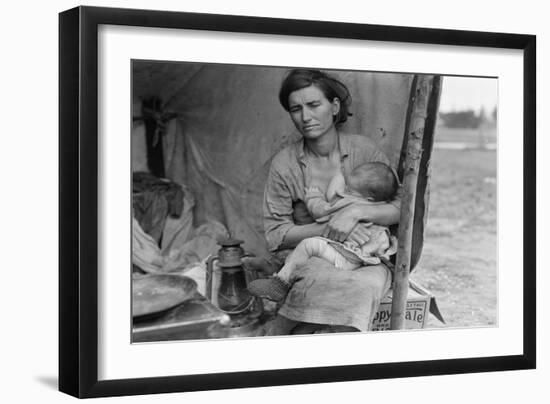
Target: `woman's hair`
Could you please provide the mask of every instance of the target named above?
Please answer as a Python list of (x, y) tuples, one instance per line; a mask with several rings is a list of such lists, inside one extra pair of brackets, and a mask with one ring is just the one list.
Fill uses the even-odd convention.
[(385, 201), (391, 201), (395, 197), (399, 185), (395, 174), (389, 166), (381, 162), (372, 162), (360, 165), (353, 169), (351, 173), (351, 186), (364, 197), (370, 197), (374, 201), (378, 202)]
[(279, 93), (279, 101), (285, 110), (289, 112), (289, 96), (292, 92), (314, 85), (321, 90), (327, 99), (331, 102), (337, 97), (340, 102), (340, 108), (339, 112), (334, 118), (334, 123), (338, 125), (345, 122), (348, 117), (352, 115), (349, 111), (352, 99), (348, 89), (344, 84), (335, 78), (321, 71), (313, 69), (293, 69), (287, 75), (283, 81)]

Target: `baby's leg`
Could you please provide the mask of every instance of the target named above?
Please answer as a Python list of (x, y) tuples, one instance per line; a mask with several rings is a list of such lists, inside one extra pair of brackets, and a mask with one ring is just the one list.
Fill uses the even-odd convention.
[(279, 272), (277, 276), (286, 282), (291, 283), (292, 274), (297, 267), (305, 265), (309, 258), (316, 257), (323, 259), (334, 265), (338, 269), (352, 270), (357, 268), (358, 266), (350, 262), (341, 254), (332, 247), (326, 240), (319, 238), (307, 238), (300, 242), (293, 252), (288, 256), (285, 264)]
[(279, 272), (268, 278), (262, 278), (251, 281), (248, 285), (248, 289), (251, 294), (258, 297), (268, 299), (276, 302), (280, 302), (284, 300), (292, 284), (291, 278), (294, 270), (297, 266), (304, 264), (308, 258), (302, 241), (286, 258), (284, 265)]
[(279, 302), (285, 298), (294, 280), (293, 275), (295, 269), (300, 266), (305, 265), (309, 258), (314, 257), (318, 257), (326, 260), (340, 269), (356, 269), (358, 265), (355, 265), (346, 260), (343, 256), (328, 244), (326, 240), (319, 238), (307, 238), (300, 242), (293, 251), (287, 258), (285, 264), (277, 274), (270, 278), (266, 279), (258, 279), (253, 281), (248, 285), (248, 289), (253, 295)]
[(313, 254), (322, 247), (317, 243), (324, 240), (313, 238), (308, 238), (301, 241), (287, 258), (284, 265), (277, 274), (278, 277), (288, 283), (291, 283), (292, 274), (296, 268), (306, 264), (306, 263), (311, 256), (317, 256)]
[(350, 261), (325, 240), (320, 240), (324, 242), (325, 246), (321, 249), (315, 252), (314, 256), (321, 258), (327, 261), (333, 265), (338, 269), (345, 270), (353, 270), (357, 269), (360, 265), (356, 263)]

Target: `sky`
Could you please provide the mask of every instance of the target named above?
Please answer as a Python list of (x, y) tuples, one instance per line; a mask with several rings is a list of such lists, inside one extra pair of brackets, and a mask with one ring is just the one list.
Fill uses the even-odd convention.
[(496, 78), (480, 78), (444, 76), (439, 110), (442, 112), (448, 112), (469, 109), (477, 111), (483, 106), (488, 114), (492, 112), (497, 103), (497, 84), (498, 82)]

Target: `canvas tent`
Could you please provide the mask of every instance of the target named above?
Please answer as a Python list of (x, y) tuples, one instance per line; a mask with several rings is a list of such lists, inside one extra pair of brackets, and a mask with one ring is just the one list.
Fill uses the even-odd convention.
[[(194, 196), (193, 220), (195, 227), (213, 218), (223, 224), (234, 237), (244, 240), (244, 249), (256, 255), (268, 254), (263, 236), (262, 209), (263, 189), (272, 157), (282, 148), (300, 137), (278, 100), (279, 85), (289, 68), (148, 61), (134, 61), (132, 67), (132, 89), (133, 105), (132, 162), (134, 171), (148, 170), (146, 132), (143, 120), (144, 103), (153, 99), (157, 101), (155, 108), (158, 123), (162, 121), (163, 133), (159, 134), (162, 149), (165, 177), (186, 186)], [(349, 87), (353, 100), (351, 107), (352, 116), (340, 129), (345, 132), (361, 134), (372, 138), (387, 155), (395, 169), (401, 171), (399, 166), (410, 111), (411, 91), (416, 77), (412, 74), (330, 71)], [(427, 183), (429, 153), (425, 153), (421, 166), (414, 233), (413, 264), (417, 261), (421, 250), (428, 195)], [(431, 150), (431, 136), (423, 148)]]

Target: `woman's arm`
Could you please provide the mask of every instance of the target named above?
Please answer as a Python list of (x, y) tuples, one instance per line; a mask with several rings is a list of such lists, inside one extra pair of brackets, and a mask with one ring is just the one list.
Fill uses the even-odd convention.
[(322, 235), (333, 240), (342, 242), (346, 240), (352, 231), (359, 222), (370, 222), (385, 226), (388, 226), (399, 222), (400, 214), (399, 203), (393, 203), (374, 205), (366, 205), (360, 204), (352, 205), (334, 214), (328, 223)]
[(324, 232), (327, 225), (326, 223), (321, 224), (317, 223), (310, 223), (312, 224), (300, 225), (295, 225), (289, 228), (284, 237), (280, 247), (282, 249), (294, 248), (298, 243), (307, 238), (321, 236)]
[[(299, 209), (298, 205), (294, 206), (291, 188), (289, 184), (288, 173), (283, 172), (290, 162), (278, 158), (273, 161), (265, 186), (263, 211), (264, 215), (263, 219), (264, 223), (265, 236), (269, 250), (274, 252), (283, 249), (294, 248), (299, 242), (308, 237), (321, 236), (326, 226), (326, 223), (295, 224), (295, 215), (306, 212), (306, 208)], [(306, 213), (309, 220), (311, 220), (309, 213)]]
[(398, 223), (400, 218), (400, 209), (396, 203), (385, 203), (387, 204), (371, 205), (356, 205), (350, 207), (350, 214), (358, 221), (365, 221), (375, 223), (384, 226), (389, 226)]

